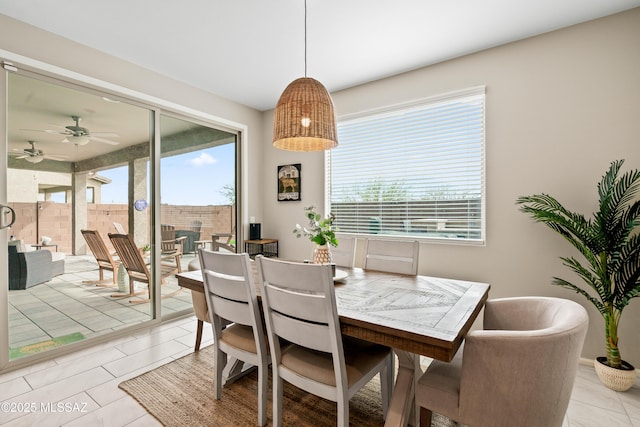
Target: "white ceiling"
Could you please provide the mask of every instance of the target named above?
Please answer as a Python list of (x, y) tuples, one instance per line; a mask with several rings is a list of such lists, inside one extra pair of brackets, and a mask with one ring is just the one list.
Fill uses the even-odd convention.
[[(0, 0), (1, 13), (224, 97), (260, 110), (272, 109), (288, 83), (304, 74), (304, 0), (196, 0), (174, 1), (111, 0), (102, 2), (81, 0)], [(640, 6), (639, 0), (374, 0), (308, 0), (308, 75), (319, 80), (332, 92), (495, 46)]]

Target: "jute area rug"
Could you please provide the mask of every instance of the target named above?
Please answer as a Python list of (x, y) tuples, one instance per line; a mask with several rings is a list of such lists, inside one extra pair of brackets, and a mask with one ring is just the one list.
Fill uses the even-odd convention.
[[(135, 399), (152, 415), (165, 426), (210, 426), (221, 427), (252, 426), (257, 425), (257, 373), (253, 372), (239, 380), (223, 388), (221, 400), (213, 399), (213, 347), (210, 346), (122, 383), (118, 386)], [(284, 381), (283, 426), (309, 427), (336, 426), (336, 404), (300, 390)], [(382, 411), (379, 380), (377, 376), (350, 400), (350, 426), (384, 426)], [(446, 418), (434, 414), (433, 425), (437, 427), (457, 425)], [(268, 404), (268, 426), (272, 421), (272, 393), (270, 380)]]

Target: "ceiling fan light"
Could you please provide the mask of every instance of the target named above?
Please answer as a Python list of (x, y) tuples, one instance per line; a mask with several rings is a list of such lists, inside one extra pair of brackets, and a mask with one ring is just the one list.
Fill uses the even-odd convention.
[(37, 163), (41, 162), (44, 158), (41, 156), (28, 156), (23, 159), (31, 163)]
[(338, 147), (335, 115), (333, 102), (326, 88), (317, 80), (308, 77), (304, 77), (295, 80), (289, 84), (280, 97), (276, 106), (274, 114), (273, 146), (277, 148), (292, 151), (320, 151)]
[(76, 145), (81, 146), (85, 145), (89, 142), (90, 138), (86, 135), (70, 135), (65, 139), (67, 139), (72, 143)]

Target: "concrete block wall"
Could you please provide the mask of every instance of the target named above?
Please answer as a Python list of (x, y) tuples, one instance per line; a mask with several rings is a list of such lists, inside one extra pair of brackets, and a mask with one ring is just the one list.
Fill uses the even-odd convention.
[[(29, 244), (36, 244), (40, 242), (42, 236), (52, 237), (52, 243), (58, 244), (58, 251), (68, 254), (72, 254), (72, 207), (71, 203), (39, 202), (37, 203), (8, 203), (16, 212), (16, 220), (9, 233)], [(202, 222), (200, 240), (209, 240), (214, 233), (231, 233), (235, 231), (234, 206), (183, 206), (163, 205), (161, 209), (161, 223), (174, 225), (177, 230), (190, 228), (192, 221), (198, 220)], [(115, 233), (113, 222), (119, 222), (128, 232), (128, 206), (124, 204), (89, 204), (87, 208), (87, 229), (97, 229), (103, 237), (108, 248), (112, 249), (107, 233)]]

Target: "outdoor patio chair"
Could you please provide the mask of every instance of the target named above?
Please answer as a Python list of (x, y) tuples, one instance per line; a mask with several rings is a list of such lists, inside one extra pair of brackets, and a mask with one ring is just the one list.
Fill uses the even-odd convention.
[[(236, 252), (236, 247), (231, 243), (234, 236), (234, 233), (218, 233), (212, 234), (211, 247), (211, 251), (221, 251), (222, 248), (226, 251), (234, 253)], [(226, 238), (226, 240), (219, 240), (222, 238)]]
[(200, 234), (202, 225), (202, 221), (198, 220), (193, 220), (190, 225), (189, 228), (189, 230), (193, 231), (199, 234)]
[(181, 242), (182, 244), (182, 249), (184, 254), (189, 253), (195, 252), (196, 246), (195, 242), (199, 242), (201, 233), (202, 221), (195, 220), (190, 223), (189, 228), (185, 229), (175, 230), (176, 238), (183, 238)]
[(64, 273), (65, 254), (46, 250), (35, 250), (31, 245), (25, 244), (23, 240), (8, 241), (8, 280), (9, 290), (23, 290), (28, 288), (51, 280), (53, 277)]
[(118, 222), (113, 222), (114, 228), (115, 228), (117, 233), (120, 234), (127, 234), (123, 226)]
[(84, 284), (94, 284), (98, 286), (104, 286), (108, 281), (104, 279), (104, 271), (107, 270), (112, 272), (112, 285), (117, 285), (117, 276), (119, 259), (115, 260), (109, 251), (103, 239), (97, 230), (80, 230), (99, 267), (99, 280), (88, 280), (81, 282)]
[(167, 259), (174, 258), (179, 273), (182, 272), (181, 262), (181, 258), (183, 254), (184, 242), (186, 240), (186, 236), (177, 237), (175, 227), (171, 225), (162, 224), (161, 227), (161, 253), (162, 259)]
[[(138, 300), (130, 300), (131, 303), (142, 303), (151, 301), (152, 287), (151, 274), (141, 252), (130, 235), (122, 234), (111, 234), (110, 232), (109, 237), (117, 253), (119, 258), (127, 272), (129, 277), (129, 293), (112, 294), (111, 297), (126, 297), (144, 294), (144, 291), (135, 291), (134, 281), (142, 282), (147, 284), (148, 299)], [(162, 279), (162, 286), (166, 284), (165, 278), (173, 275), (179, 270), (176, 266), (168, 264), (160, 263), (160, 275)], [(182, 289), (181, 288), (171, 293), (162, 296), (163, 298), (171, 296), (178, 292)]]

